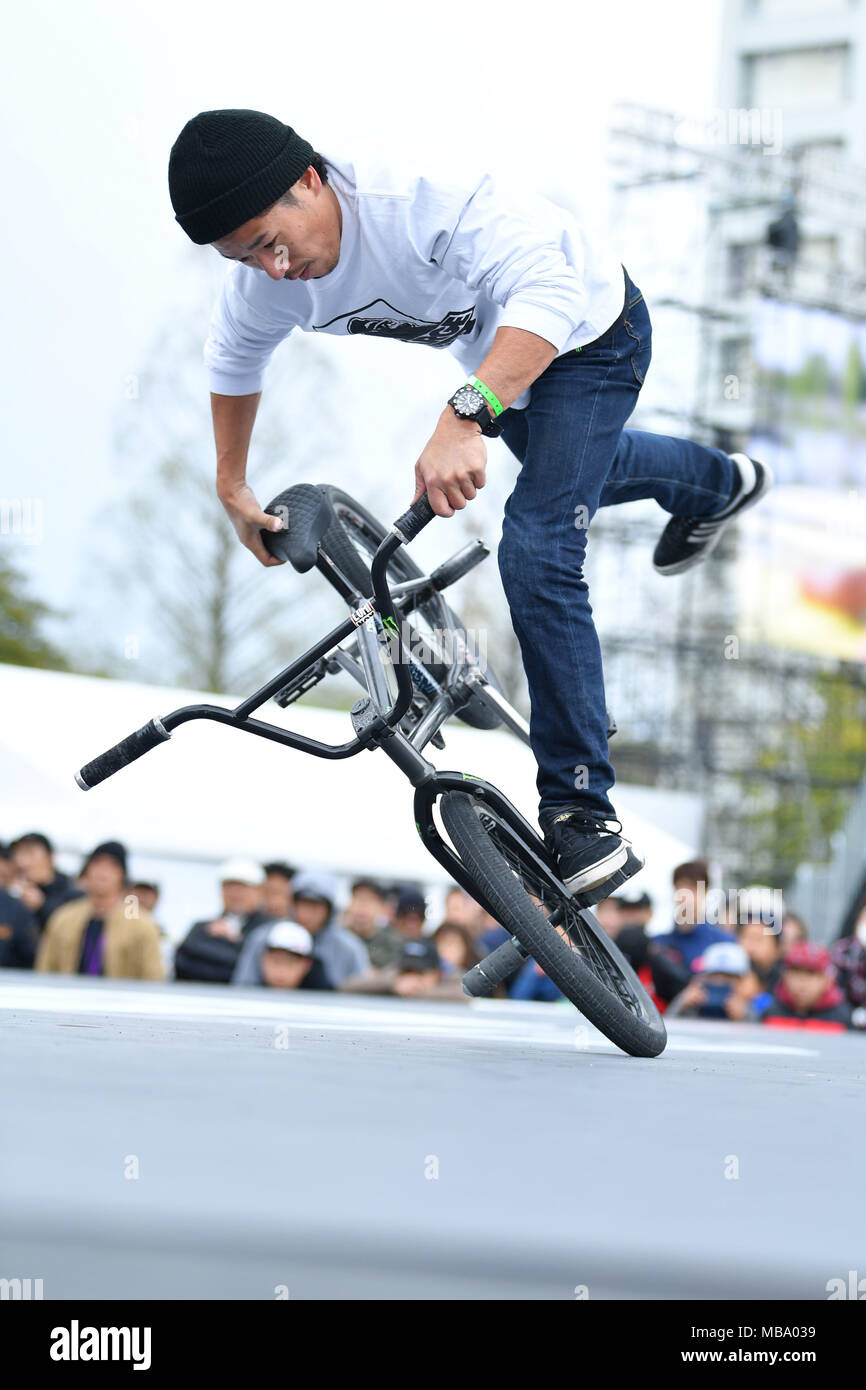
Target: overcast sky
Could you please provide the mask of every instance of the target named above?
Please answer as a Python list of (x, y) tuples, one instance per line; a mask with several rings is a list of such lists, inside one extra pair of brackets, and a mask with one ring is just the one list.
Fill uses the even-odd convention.
[[(112, 434), (130, 377), (144, 368), (158, 332), (217, 283), (223, 268), (212, 250), (193, 250), (173, 220), (165, 179), (169, 149), (184, 121), (201, 109), (234, 106), (262, 108), (293, 125), (319, 149), (349, 156), (382, 147), (410, 150), (417, 156), (482, 152), (491, 167), (523, 171), (542, 191), (565, 196), (607, 219), (605, 134), (611, 103), (624, 98), (693, 113), (712, 107), (721, 0), (621, 0), (615, 5), (490, 0), (418, 6), (386, 0), (364, 5), (336, 0), (322, 7), (293, 5), (110, 0), (34, 2), (4, 17), (0, 121), (6, 214), (2, 222), (2, 334), (3, 444), (0, 496), (42, 499), (45, 537), (39, 546), (0, 537), (28, 569), (40, 594), (54, 603), (99, 586), (95, 518), (125, 487), (111, 459)], [(419, 452), (457, 378), (450, 355), (371, 342), (324, 340), (348, 378), (343, 408), (356, 408), (362, 471), (376, 466), (375, 420), (370, 387), (386, 351), (410, 419), (429, 400), (429, 427), (416, 442)], [(406, 459), (408, 495), (414, 458)]]

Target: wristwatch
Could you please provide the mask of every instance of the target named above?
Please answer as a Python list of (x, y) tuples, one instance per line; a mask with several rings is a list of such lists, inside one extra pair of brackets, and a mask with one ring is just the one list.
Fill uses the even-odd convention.
[(463, 384), (448, 401), (458, 418), (476, 420), (480, 427), (482, 434), (489, 437), (498, 437), (502, 432), (502, 423), (493, 417), (487, 402), (481, 392), (467, 384)]

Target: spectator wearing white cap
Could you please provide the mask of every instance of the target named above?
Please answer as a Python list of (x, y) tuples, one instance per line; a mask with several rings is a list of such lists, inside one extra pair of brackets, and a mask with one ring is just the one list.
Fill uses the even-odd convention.
[(666, 1017), (686, 1017), (743, 1021), (755, 1017), (750, 1004), (758, 988), (746, 950), (735, 941), (721, 941), (709, 944), (700, 960), (695, 961), (695, 976), (668, 1007)]
[(367, 969), (369, 965), (369, 957), (365, 944), (352, 932), (340, 925), (337, 913), (339, 895), (336, 878), (327, 872), (316, 870), (306, 870), (298, 873), (293, 880), (293, 919), (310, 932), (314, 940), (314, 953), (324, 966), (335, 987), (339, 987), (342, 981)]
[(217, 983), (228, 983), (231, 979), (246, 937), (268, 919), (261, 906), (262, 890), (266, 876), (261, 865), (250, 859), (236, 857), (223, 862), (219, 871), (223, 910), (219, 916), (194, 923), (187, 935), (177, 948), (174, 964), (176, 979)]
[[(302, 870), (292, 880), (292, 921), (305, 929), (313, 939), (313, 954), (322, 965), (334, 988), (338, 988), (344, 980), (366, 971), (370, 965), (366, 946), (356, 935), (339, 924), (337, 909), (339, 895), (336, 877), (324, 870)], [(245, 939), (232, 980), (238, 984), (254, 984), (258, 982), (258, 962), (268, 930), (260, 926)]]
[(314, 957), (314, 939), (305, 928), (290, 920), (282, 920), (258, 928), (246, 942), (232, 978), (232, 984), (249, 984), (281, 989), (332, 990), (333, 985), (322, 962)]

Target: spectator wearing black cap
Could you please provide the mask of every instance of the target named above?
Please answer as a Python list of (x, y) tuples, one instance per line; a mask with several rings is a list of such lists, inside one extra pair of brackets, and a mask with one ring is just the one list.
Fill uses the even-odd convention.
[(415, 885), (404, 885), (397, 893), (393, 922), (381, 928), (371, 938), (368, 945), (370, 961), (377, 969), (395, 965), (402, 956), (403, 946), (406, 941), (419, 939), (422, 935), (427, 910), (425, 895)]
[(372, 969), (343, 983), (340, 988), (343, 992), (388, 995), (394, 995), (405, 998), (467, 1002), (459, 975), (448, 975), (443, 972), (440, 958), (432, 937), (404, 940), (400, 955), (391, 965), (378, 969)]
[(126, 895), (127, 875), (126, 851), (118, 841), (99, 844), (86, 859), (81, 875), (85, 896), (64, 904), (49, 917), (38, 950), (35, 968), (39, 971), (125, 978), (163, 980), (164, 973), (159, 944), (159, 932), (152, 919), (133, 895)]
[(66, 875), (58, 871), (54, 863), (54, 849), (50, 840), (41, 832), (33, 831), (17, 837), (10, 846), (15, 872), (14, 887), (23, 904), (36, 918), (40, 932), (44, 929), (48, 919), (55, 910), (66, 903), (82, 896), (82, 890)]
[(306, 929), (293, 921), (270, 922), (255, 932), (242, 953), (232, 979), (233, 985), (255, 985), (281, 989), (330, 990), (334, 987), (321, 960), (315, 958), (313, 937)]

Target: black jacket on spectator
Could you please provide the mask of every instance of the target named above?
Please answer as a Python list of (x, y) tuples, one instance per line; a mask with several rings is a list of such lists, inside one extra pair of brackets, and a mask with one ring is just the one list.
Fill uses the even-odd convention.
[(35, 917), (19, 900), (4, 890), (0, 889), (0, 967), (25, 969), (32, 968), (38, 943), (38, 929)]
[(207, 929), (214, 918), (195, 923), (177, 949), (174, 960), (175, 979), (223, 983), (229, 983), (238, 960), (243, 942), (249, 932), (269, 920), (264, 912), (257, 910), (241, 921), (241, 939), (237, 941), (209, 933)]
[(619, 929), (614, 939), (617, 946), (634, 970), (638, 972), (648, 961), (648, 950), (649, 940), (644, 925), (640, 923), (627, 923)]
[(685, 988), (692, 978), (691, 969), (674, 951), (656, 946), (650, 939), (647, 945), (647, 955), (651, 968), (653, 988), (659, 999), (669, 1003)]
[(57, 872), (53, 880), (48, 885), (38, 885), (44, 896), (44, 901), (42, 905), (34, 914), (36, 918), (40, 932), (44, 930), (47, 920), (56, 909), (70, 901), (84, 896), (83, 890), (77, 887), (67, 875)]

